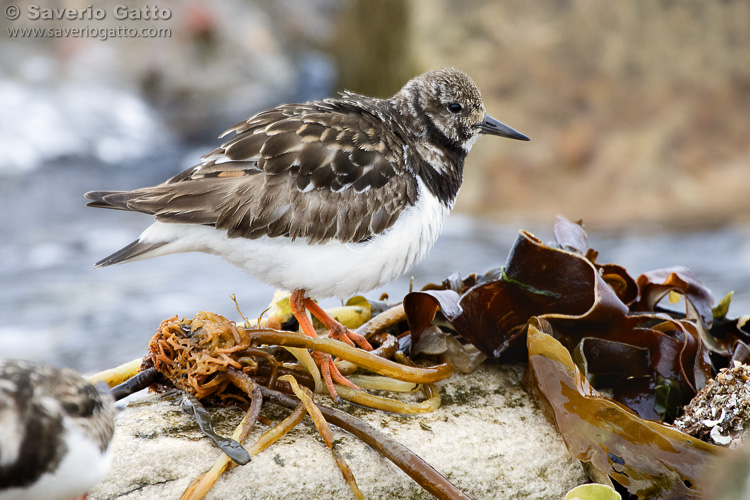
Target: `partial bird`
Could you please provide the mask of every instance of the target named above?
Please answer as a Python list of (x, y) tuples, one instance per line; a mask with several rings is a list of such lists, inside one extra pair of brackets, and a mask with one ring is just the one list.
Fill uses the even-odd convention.
[(114, 402), (107, 389), (98, 389), (73, 370), (56, 368), (48, 365), (21, 360), (0, 360), (0, 500), (71, 500), (75, 498), (85, 498), (86, 492), (104, 478), (109, 470), (112, 458), (108, 448), (114, 431)]

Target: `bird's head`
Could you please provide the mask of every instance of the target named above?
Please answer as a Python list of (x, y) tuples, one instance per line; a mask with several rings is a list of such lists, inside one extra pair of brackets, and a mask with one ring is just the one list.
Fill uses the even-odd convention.
[(462, 148), (467, 152), (481, 133), (521, 140), (529, 140), (529, 138), (486, 114), (481, 95), (476, 85), (464, 72), (451, 68), (446, 68), (427, 72), (409, 81), (394, 98), (394, 101), (402, 103), (402, 113), (408, 112), (413, 117), (423, 138), (432, 138), (451, 146)]

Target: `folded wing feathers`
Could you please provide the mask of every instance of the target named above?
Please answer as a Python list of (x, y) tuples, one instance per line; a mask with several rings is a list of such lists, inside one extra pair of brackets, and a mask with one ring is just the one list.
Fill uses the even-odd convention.
[[(230, 237), (256, 238), (260, 236), (306, 238), (309, 243), (323, 243), (334, 238), (342, 242), (363, 241), (388, 229), (395, 221), (403, 208), (416, 202), (416, 180), (404, 175), (403, 151), (398, 138), (388, 132), (379, 118), (369, 113), (350, 114), (331, 112), (346, 106), (338, 102), (323, 101), (298, 107), (284, 106), (261, 113), (230, 128), (224, 135), (236, 133), (220, 147), (204, 156), (202, 164), (187, 170), (160, 185), (128, 192), (101, 191), (86, 193), (90, 206), (137, 211), (154, 215), (162, 222), (206, 224), (225, 230)], [(122, 257), (141, 250), (127, 247), (103, 262)]]

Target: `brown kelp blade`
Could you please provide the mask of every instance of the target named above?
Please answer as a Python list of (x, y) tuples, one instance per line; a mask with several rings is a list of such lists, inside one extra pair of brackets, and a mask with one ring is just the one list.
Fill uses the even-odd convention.
[[(447, 283), (450, 289), (432, 289), (408, 294), (403, 301), (413, 338), (418, 338), (429, 326), (438, 309), (462, 337), (488, 355), (496, 357), (525, 349), (526, 324), (532, 316), (544, 319), (553, 325), (556, 337), (570, 352), (575, 351), (584, 337), (594, 349), (580, 349), (579, 363), (589, 363), (596, 373), (595, 365), (614, 368), (618, 363), (622, 370), (609, 372), (598, 380), (613, 388), (615, 399), (628, 405), (642, 417), (669, 420), (675, 417), (678, 407), (686, 403), (704, 385), (711, 372), (708, 350), (702, 341), (703, 329), (697, 320), (673, 318), (650, 311), (631, 311), (628, 304), (637, 304), (638, 286), (624, 269), (613, 264), (599, 265), (594, 262), (595, 253), (582, 247), (586, 240), (581, 226), (561, 219), (556, 225), (556, 236), (561, 240), (555, 245), (546, 245), (525, 231), (521, 231), (512, 249), (502, 272), (491, 271), (493, 278), (481, 277)], [(658, 290), (673, 289), (683, 283), (690, 283), (691, 293), (685, 295), (689, 305), (692, 297), (705, 301), (697, 308), (704, 309), (707, 295), (685, 271), (685, 280), (673, 279)], [(661, 275), (657, 271), (651, 281), (640, 281), (652, 283)], [(474, 281), (474, 285), (464, 290), (462, 285)], [(640, 367), (634, 376), (631, 365)]]
[(559, 429), (571, 454), (611, 477), (639, 498), (660, 499), (687, 498), (700, 498), (699, 482), (706, 467), (716, 455), (723, 453), (724, 449), (701, 441), (660, 423), (642, 419), (622, 405), (601, 396), (592, 388), (574, 364), (568, 351), (554, 337), (540, 330), (540, 321), (532, 320), (527, 333), (527, 341), (529, 356), (529, 383), (531, 391), (538, 403)]

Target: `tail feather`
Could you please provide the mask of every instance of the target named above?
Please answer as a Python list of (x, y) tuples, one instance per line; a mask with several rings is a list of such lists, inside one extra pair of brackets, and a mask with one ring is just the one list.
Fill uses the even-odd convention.
[(94, 201), (89, 202), (86, 206), (90, 207), (114, 209), (130, 211), (134, 210), (133, 207), (129, 206), (129, 203), (133, 196), (132, 192), (128, 191), (92, 191), (85, 193), (84, 197)]
[[(122, 263), (134, 260), (140, 260), (148, 257), (146, 254), (167, 244), (168, 242), (164, 241), (149, 243), (136, 240), (109, 256), (96, 263), (94, 267), (99, 268)], [(106, 207), (109, 208), (117, 208), (115, 207)]]

